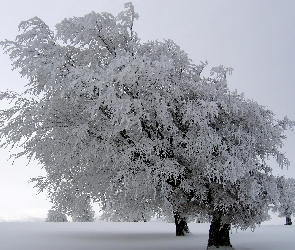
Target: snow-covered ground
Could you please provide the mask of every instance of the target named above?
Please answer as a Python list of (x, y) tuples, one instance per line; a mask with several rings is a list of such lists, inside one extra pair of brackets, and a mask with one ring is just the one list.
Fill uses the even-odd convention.
[[(174, 232), (175, 228), (173, 223), (156, 222), (122, 223), (106, 222), (84, 223), (72, 223), (18, 222), (0, 223), (0, 250), (7, 250), (82, 250), (153, 250), (205, 250), (207, 245), (209, 224), (205, 224), (189, 223), (191, 234), (185, 237), (175, 237)], [(295, 226), (279, 226), (263, 225), (260, 227), (256, 228), (255, 232), (247, 231), (237, 231), (233, 230), (231, 237), (232, 243), (236, 250), (291, 250), (295, 249)]]

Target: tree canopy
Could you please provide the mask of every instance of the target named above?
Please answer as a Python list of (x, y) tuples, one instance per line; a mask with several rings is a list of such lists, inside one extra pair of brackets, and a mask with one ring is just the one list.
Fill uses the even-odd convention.
[[(21, 23), (19, 27), (22, 32), (14, 41), (5, 41), (0, 44), (10, 56), (14, 69), (18, 69), (21, 75), (28, 78), (26, 91), (20, 94), (8, 91), (0, 93), (0, 99), (10, 99), (13, 103), (12, 108), (0, 111), (2, 148), (20, 146), (24, 150), (14, 157), (26, 156), (35, 159), (44, 166), (47, 176), (32, 178), (40, 192), (46, 190), (53, 203), (62, 211), (80, 218), (75, 197), (83, 197), (88, 217), (94, 218), (88, 203), (90, 199), (101, 204), (107, 217), (115, 219), (119, 216), (121, 220), (144, 220), (156, 214), (175, 218), (176, 222), (205, 215), (213, 221), (208, 246), (230, 245), (229, 238), (227, 242), (221, 242), (214, 235), (222, 226), (227, 233), (229, 223), (245, 229), (267, 219), (268, 205), (280, 203), (276, 179), (272, 175), (268, 160), (272, 156), (281, 168), (290, 164), (280, 149), (285, 138), (284, 131), (295, 124), (287, 118), (278, 121), (272, 112), (254, 101), (228, 89), (227, 77), (233, 70), (222, 66), (212, 68), (210, 76), (202, 76), (202, 72), (207, 63), (194, 64), (185, 52), (171, 40), (141, 43), (133, 28), (133, 23), (138, 17), (131, 3), (126, 3), (126, 9), (115, 17), (108, 13), (91, 13), (82, 17), (65, 19), (56, 26), (56, 32), (51, 31), (45, 23), (37, 17)], [(134, 211), (130, 207), (137, 211), (127, 214), (123, 211)]]

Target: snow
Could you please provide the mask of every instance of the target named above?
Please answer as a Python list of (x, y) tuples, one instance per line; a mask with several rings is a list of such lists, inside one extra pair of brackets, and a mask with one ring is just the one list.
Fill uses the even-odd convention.
[[(98, 250), (132, 250), (175, 250), (205, 250), (207, 245), (209, 224), (189, 223), (191, 234), (185, 237), (178, 237), (174, 236), (174, 224), (161, 222), (139, 222), (135, 223), (125, 222), (64, 223), (42, 222), (22, 222), (10, 223), (4, 222), (0, 224), (0, 245), (2, 250), (53, 250), (73, 250), (77, 249)], [(295, 239), (294, 240), (295, 226), (262, 225), (253, 232), (249, 230), (245, 231), (237, 231), (233, 230), (231, 234), (231, 240), (235, 250), (279, 250), (277, 249), (289, 250), (294, 249)]]

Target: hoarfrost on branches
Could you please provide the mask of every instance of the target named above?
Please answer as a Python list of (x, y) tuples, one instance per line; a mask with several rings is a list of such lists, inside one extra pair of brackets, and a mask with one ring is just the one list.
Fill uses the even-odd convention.
[[(28, 78), (27, 90), (22, 94), (7, 91), (0, 93), (1, 99), (10, 99), (14, 104), (11, 108), (0, 112), (2, 147), (22, 146), (23, 151), (14, 157), (26, 156), (35, 159), (45, 167), (46, 176), (32, 179), (40, 191), (46, 190), (55, 207), (67, 214), (79, 217), (83, 208), (76, 205), (75, 197), (87, 197), (86, 206), (90, 200), (101, 204), (106, 219), (128, 221), (133, 220), (148, 220), (154, 214), (174, 219), (181, 236), (187, 221), (198, 216), (202, 218), (211, 218), (212, 226), (208, 245), (230, 245), (229, 239), (221, 243), (217, 231), (228, 233), (228, 224), (243, 228), (252, 227), (268, 218), (268, 205), (279, 203), (279, 193), (276, 180), (271, 173), (272, 168), (266, 162), (272, 156), (281, 168), (288, 166), (289, 162), (280, 149), (285, 138), (283, 132), (295, 123), (287, 119), (276, 120), (273, 113), (254, 101), (245, 99), (243, 95), (228, 90), (226, 77), (233, 69), (221, 66), (213, 68), (209, 77), (202, 76), (202, 71), (207, 63), (193, 64), (186, 53), (170, 40), (141, 43), (133, 27), (133, 23), (138, 17), (131, 3), (126, 3), (126, 9), (116, 17), (108, 13), (91, 13), (82, 17), (65, 19), (56, 26), (56, 32), (51, 31), (43, 21), (36, 17), (21, 23), (19, 27), (22, 32), (14, 41), (5, 41), (0, 44), (10, 56), (14, 69), (18, 69), (21, 75)], [(137, 209), (136, 213), (124, 213), (130, 206)], [(93, 218), (91, 208), (87, 207), (89, 218)]]
[(282, 176), (277, 178), (279, 194), (279, 202), (276, 207), (275, 205), (273, 208), (274, 213), (275, 212), (279, 212), (279, 216), (282, 217), (286, 217), (286, 225), (292, 225), (292, 222), (291, 217), (295, 215), (295, 179), (291, 178), (287, 178), (287, 179)]

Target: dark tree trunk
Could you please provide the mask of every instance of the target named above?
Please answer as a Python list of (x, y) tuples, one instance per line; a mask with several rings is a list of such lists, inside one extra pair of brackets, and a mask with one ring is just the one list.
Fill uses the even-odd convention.
[(292, 225), (291, 216), (287, 216), (286, 219), (286, 224), (284, 225)]
[(176, 236), (183, 236), (187, 233), (189, 233), (189, 230), (186, 219), (180, 216), (179, 213), (175, 212), (174, 215), (175, 222), (176, 228)]
[(215, 213), (214, 213), (212, 221), (210, 226), (209, 233), (208, 247), (213, 246), (217, 247), (221, 246), (225, 246), (232, 247), (231, 243), (230, 242), (230, 238), (229, 234), (230, 228), (230, 224), (222, 224), (221, 221), (221, 217), (222, 219), (221, 213), (217, 213), (219, 212)]
[(184, 220), (184, 224), (185, 222), (184, 229), (184, 230), (186, 234), (190, 233), (189, 228), (187, 224), (187, 222), (185, 218)]

